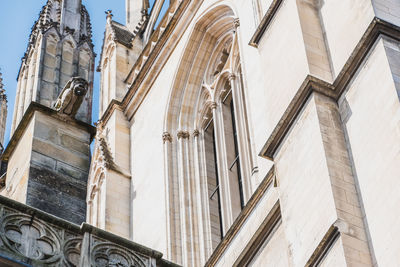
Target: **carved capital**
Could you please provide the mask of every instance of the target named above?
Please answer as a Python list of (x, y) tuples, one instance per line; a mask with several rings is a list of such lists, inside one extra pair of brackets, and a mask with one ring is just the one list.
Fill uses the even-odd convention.
[(178, 139), (182, 139), (180, 138), (186, 139), (190, 137), (190, 135), (188, 131), (178, 131), (177, 136)]
[(210, 104), (210, 106), (212, 110), (217, 108), (217, 103), (214, 101), (213, 100)]
[(193, 131), (193, 136), (196, 137), (198, 137), (200, 133), (200, 131), (196, 129)]
[(166, 132), (164, 132), (162, 136), (163, 142), (163, 143), (170, 142), (171, 144), (172, 140), (172, 137), (170, 133)]
[(233, 22), (236, 29), (237, 28), (240, 26), (240, 22), (239, 18), (235, 18)]
[(230, 73), (228, 77), (228, 80), (231, 82), (236, 79), (236, 75), (232, 73)]

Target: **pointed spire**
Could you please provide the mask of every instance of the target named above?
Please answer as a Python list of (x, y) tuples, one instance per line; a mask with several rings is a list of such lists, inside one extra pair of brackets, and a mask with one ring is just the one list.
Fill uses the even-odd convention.
[(1, 69), (0, 67), (0, 96), (2, 99), (6, 99), (4, 98), (6, 97), (5, 92), (3, 80)]
[(109, 10), (105, 11), (105, 12), (107, 20), (107, 23), (111, 24), (112, 19), (113, 17), (112, 10)]

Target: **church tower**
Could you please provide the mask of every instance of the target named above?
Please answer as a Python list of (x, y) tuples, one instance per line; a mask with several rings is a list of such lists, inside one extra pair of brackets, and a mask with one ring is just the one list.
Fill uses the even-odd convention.
[(69, 79), (76, 76), (83, 78), (89, 82), (89, 90), (77, 115), (77, 119), (87, 123), (91, 123), (92, 84), (93, 80), (94, 58), (91, 27), (89, 15), (85, 7), (81, 4), (81, 0), (48, 0), (47, 4), (43, 7), (38, 20), (34, 23), (26, 52), (23, 58), (18, 77), (17, 93), (15, 103), (11, 135), (15, 131), (25, 112), (32, 101), (36, 102), (48, 107), (53, 105), (57, 97)]
[(90, 125), (91, 120), (94, 62), (95, 55), (93, 49), (90, 19), (88, 12), (79, 0), (48, 0), (33, 27), (26, 52), (23, 58), (19, 73), (10, 142), (1, 159), (8, 163), (5, 185), (1, 190), (1, 194), (70, 221), (77, 223), (85, 222), (86, 206), (85, 202), (87, 181), (90, 162), (90, 144), (96, 129)]

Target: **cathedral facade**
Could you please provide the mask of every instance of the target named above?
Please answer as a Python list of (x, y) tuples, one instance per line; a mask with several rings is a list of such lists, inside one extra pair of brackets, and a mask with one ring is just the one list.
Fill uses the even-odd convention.
[[(2, 156), (7, 169), (1, 179), (0, 263), (18, 266), (150, 266), (400, 266), (400, 211), (400, 43), (400, 3), (396, 0), (169, 0), (126, 0), (126, 23), (114, 21), (111, 9), (107, 11), (103, 45), (96, 69), (89, 13), (79, 0), (48, 0), (34, 26), (20, 71), (12, 125), (12, 137)], [(91, 125), (93, 89), (100, 93), (99, 119), (95, 126)], [(94, 70), (101, 72), (100, 88), (93, 88)]]

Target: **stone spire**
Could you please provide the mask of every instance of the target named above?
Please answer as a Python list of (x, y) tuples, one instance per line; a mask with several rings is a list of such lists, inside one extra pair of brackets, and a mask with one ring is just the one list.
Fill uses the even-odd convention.
[(85, 222), (86, 212), (86, 188), (90, 162), (90, 145), (96, 129), (91, 125), (94, 60), (91, 25), (89, 15), (81, 0), (48, 0), (33, 27), (26, 52), (17, 78), (18, 82), (12, 127), (12, 137), (2, 156), (2, 160), (7, 163), (7, 175), (0, 183), (0, 194), (78, 224)]
[(1, 68), (0, 70), (0, 141), (1, 145), (0, 149), (3, 150), (4, 142), (4, 138), (6, 126), (7, 112), (7, 97), (5, 93), (4, 85), (2, 75)]
[(39, 18), (34, 25), (29, 40), (26, 52), (23, 58), (17, 80), (18, 80), (17, 92), (13, 116), (12, 133), (15, 131), (24, 114), (31, 102), (36, 102), (48, 107), (52, 107), (61, 91), (69, 80), (73, 77), (79, 77), (85, 79), (89, 84), (89, 89), (81, 107), (78, 112), (77, 119), (87, 123), (91, 123), (92, 95), (94, 64), (95, 55), (93, 51), (92, 36), (92, 32), (89, 15), (85, 7), (81, 4), (81, 0), (48, 0), (40, 13)]

